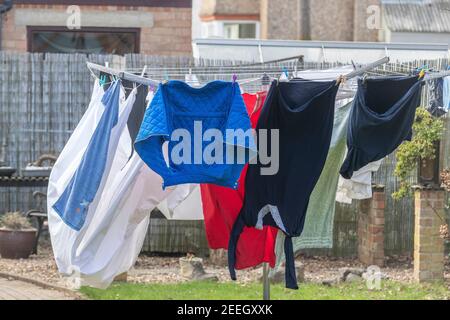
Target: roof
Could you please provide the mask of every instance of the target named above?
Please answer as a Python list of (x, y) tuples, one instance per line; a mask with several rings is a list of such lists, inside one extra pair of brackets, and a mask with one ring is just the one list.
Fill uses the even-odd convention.
[(388, 29), (394, 32), (421, 32), (444, 33), (450, 33), (450, 3), (442, 0), (440, 1), (410, 1), (408, 4), (406, 0), (401, 1), (383, 0), (383, 12), (384, 20)]

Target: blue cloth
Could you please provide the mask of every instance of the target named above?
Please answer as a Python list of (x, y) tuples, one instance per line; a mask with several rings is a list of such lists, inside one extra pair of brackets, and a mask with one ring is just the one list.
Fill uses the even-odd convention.
[(446, 114), (446, 109), (444, 106), (444, 78), (438, 78), (427, 82), (429, 83), (427, 87), (428, 91), (428, 104), (426, 107), (430, 114), (436, 117), (440, 117)]
[[(135, 149), (145, 163), (164, 179), (163, 188), (174, 185), (189, 183), (210, 183), (236, 189), (239, 176), (245, 164), (249, 159), (252, 153), (256, 153), (256, 147), (251, 131), (251, 124), (237, 83), (220, 81), (211, 82), (201, 88), (194, 88), (181, 81), (170, 81), (160, 85), (146, 113), (135, 143)], [(180, 133), (179, 129), (188, 134), (188, 150), (184, 149), (180, 153), (188, 161), (174, 161), (172, 153), (177, 145), (186, 140), (184, 136), (176, 140), (172, 135), (175, 130)], [(202, 156), (208, 146), (215, 141), (222, 149), (224, 154), (214, 153), (217, 157), (217, 161), (209, 165)], [(208, 129), (212, 129), (220, 134), (220, 140), (213, 138), (209, 141), (203, 141), (202, 136)], [(227, 130), (237, 130), (250, 133), (248, 137), (241, 135), (235, 140), (232, 135), (227, 135)], [(162, 146), (168, 140), (168, 165), (164, 159)], [(238, 154), (242, 155), (241, 161), (231, 161), (231, 149), (236, 160)]]
[(268, 144), (268, 150), (271, 154), (276, 142), (279, 146), (279, 170), (273, 175), (267, 175), (261, 174), (261, 168), (266, 167), (259, 161), (254, 165), (249, 165), (245, 183), (245, 194), (243, 207), (233, 227), (230, 237), (228, 252), (229, 271), (232, 279), (236, 279), (235, 267), (237, 243), (244, 226), (261, 228), (264, 224), (275, 227), (286, 233), (284, 248), (286, 259), (286, 287), (294, 289), (298, 289), (295, 272), (295, 262), (292, 241), (292, 237), (298, 237), (302, 232), (310, 196), (317, 182), (325, 164), (331, 140), (333, 127), (335, 100), (338, 88), (335, 81), (322, 82), (304, 80), (287, 82), (273, 82), (262, 110), (257, 126), (257, 131), (279, 129), (279, 142), (270, 140)]
[(450, 75), (449, 77), (445, 77), (443, 83), (443, 105), (444, 109), (448, 111), (450, 108)]
[(83, 227), (88, 211), (90, 205), (95, 197), (102, 180), (108, 156), (109, 143), (111, 132), (118, 120), (119, 104), (119, 99), (121, 87), (120, 81), (116, 81), (105, 93), (102, 98), (102, 103), (105, 109), (91, 139), (79, 165), (69, 183), (60, 197), (53, 206), (53, 208), (67, 225), (78, 231)]
[(421, 101), (421, 92), (423, 83), (416, 75), (409, 77), (391, 77), (371, 78), (358, 81), (358, 90), (352, 107), (347, 134), (347, 143), (348, 153), (340, 170), (340, 174), (347, 179), (351, 178), (354, 172), (370, 163), (381, 159), (390, 154), (404, 141), (412, 139), (412, 126), (415, 116), (415, 112)]

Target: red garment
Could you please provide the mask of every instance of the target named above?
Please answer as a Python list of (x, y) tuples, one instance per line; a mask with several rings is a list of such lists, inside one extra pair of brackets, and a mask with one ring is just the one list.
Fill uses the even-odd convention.
[[(237, 190), (210, 184), (201, 184), (201, 192), (206, 233), (210, 248), (215, 249), (227, 249), (230, 235), (233, 225), (243, 204), (245, 188), (245, 178), (247, 170), (247, 166), (245, 166), (239, 179), (239, 185)], [(259, 265), (264, 262), (268, 262), (273, 269), (276, 259), (274, 250), (277, 233), (277, 229), (266, 225), (263, 230), (258, 230), (254, 228), (245, 228), (239, 239), (236, 255), (236, 269), (243, 269)], [(255, 128), (258, 121), (261, 110), (266, 97), (266, 92), (255, 94), (249, 94), (245, 93), (242, 95), (248, 111), (253, 129)]]

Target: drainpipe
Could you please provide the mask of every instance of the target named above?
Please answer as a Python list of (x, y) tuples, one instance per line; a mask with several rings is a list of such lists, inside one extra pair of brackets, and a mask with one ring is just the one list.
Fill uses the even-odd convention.
[(311, 40), (311, 4), (310, 0), (303, 0), (301, 1), (300, 10), (300, 39), (303, 40)]
[(0, 5), (0, 51), (2, 47), (2, 34), (3, 18), (3, 14), (7, 12), (11, 9), (13, 5), (13, 1), (11, 0), (5, 0), (2, 2), (4, 3)]

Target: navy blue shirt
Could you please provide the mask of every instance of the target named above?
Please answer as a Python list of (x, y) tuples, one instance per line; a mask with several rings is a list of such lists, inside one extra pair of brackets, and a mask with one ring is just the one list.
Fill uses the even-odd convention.
[[(233, 228), (229, 245), (229, 268), (232, 279), (236, 279), (235, 270), (235, 253), (239, 236), (245, 226), (260, 227), (268, 225), (278, 228), (286, 234), (285, 248), (286, 260), (286, 286), (293, 289), (297, 288), (295, 272), (294, 256), (291, 237), (299, 236), (302, 232), (310, 196), (319, 178), (325, 163), (331, 140), (333, 125), (335, 100), (338, 87), (335, 81), (303, 81), (273, 82), (264, 105), (256, 128), (258, 132), (265, 129), (279, 129), (279, 168), (276, 174), (268, 175), (261, 174), (261, 170), (264, 166), (259, 160), (257, 164), (250, 165), (246, 176), (245, 195), (243, 207)], [(269, 140), (268, 147), (269, 153), (275, 151), (274, 141)]]
[(423, 83), (417, 76), (403, 77), (386, 77), (362, 79), (358, 79), (358, 90), (351, 110), (349, 126), (347, 132), (347, 141), (348, 153), (339, 173), (346, 179), (352, 178), (353, 173), (370, 163), (381, 159), (390, 154), (404, 141), (412, 139), (412, 126), (415, 116), (415, 112), (421, 101), (421, 91)]

